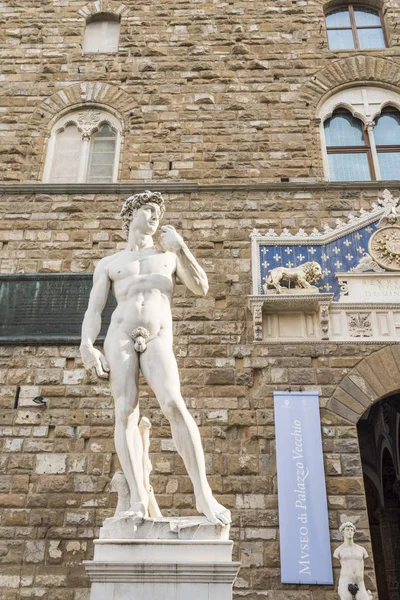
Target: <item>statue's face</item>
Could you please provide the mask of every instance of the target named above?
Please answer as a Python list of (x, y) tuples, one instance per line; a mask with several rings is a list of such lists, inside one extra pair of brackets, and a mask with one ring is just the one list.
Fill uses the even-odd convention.
[(354, 528), (350, 526), (348, 526), (344, 528), (343, 532), (344, 538), (350, 540), (354, 538)]
[(134, 212), (133, 217), (131, 222), (131, 226), (138, 230), (142, 233), (148, 235), (153, 235), (156, 231), (158, 227), (160, 218), (160, 205), (151, 202), (142, 206)]

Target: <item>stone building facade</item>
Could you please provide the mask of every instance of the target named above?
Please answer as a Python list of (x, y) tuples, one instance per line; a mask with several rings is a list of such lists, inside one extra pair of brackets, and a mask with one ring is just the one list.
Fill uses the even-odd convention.
[[(357, 539), (372, 556), (371, 531), (382, 543), (374, 549), (380, 600), (397, 600), (400, 596), (398, 561), (400, 542), (398, 482), (400, 478), (399, 433), (400, 348), (394, 339), (255, 341), (253, 332), (251, 231), (314, 230), (362, 209), (368, 212), (386, 188), (400, 196), (400, 183), (393, 181), (329, 181), (321, 136), (321, 106), (342, 90), (375, 88), (390, 96), (393, 108), (400, 90), (399, 33), (400, 8), (397, 0), (351, 2), (382, 11), (387, 41), (386, 48), (362, 50), (330, 50), (324, 13), (345, 3), (314, 0), (232, 1), (206, 0), (165, 2), (96, 0), (10, 0), (0, 3), (0, 153), (2, 180), (0, 187), (0, 270), (2, 274), (91, 273), (97, 261), (124, 244), (119, 213), (124, 198), (142, 189), (161, 190), (168, 206), (163, 220), (181, 232), (209, 276), (210, 292), (198, 299), (178, 284), (173, 307), (176, 351), (185, 399), (201, 430), (212, 487), (218, 498), (232, 510), (235, 557), (242, 565), (234, 590), (237, 600), (332, 600), (338, 596), (333, 586), (302, 586), (281, 584), (273, 400), (273, 391), (307, 389), (319, 391), (332, 552), (340, 542), (339, 528), (342, 516), (359, 517)], [(108, 485), (118, 467), (113, 442), (113, 405), (107, 384), (84, 373), (76, 343), (18, 343), (8, 338), (0, 348), (0, 429), (2, 452), (0, 458), (0, 593), (1, 599), (88, 600), (89, 592), (82, 561), (92, 557), (94, 539), (104, 518), (112, 514), (117, 500)], [(54, 181), (45, 175), (52, 137), (60, 119), (83, 111), (87, 115), (104, 111), (119, 123), (119, 158), (113, 182)], [(150, 390), (142, 385), (141, 407), (152, 423), (152, 483), (164, 514), (193, 514), (193, 492), (182, 462), (172, 446), (170, 431)], [(83, 53), (85, 27), (106, 13), (121, 23), (118, 51)], [(367, 562), (367, 587), (378, 597), (373, 558)], [(373, 437), (378, 452), (362, 460), (363, 449)], [(379, 456), (383, 438), (389, 457), (383, 467)], [(47, 406), (32, 403), (40, 395)], [(335, 582), (339, 565), (334, 563)]]

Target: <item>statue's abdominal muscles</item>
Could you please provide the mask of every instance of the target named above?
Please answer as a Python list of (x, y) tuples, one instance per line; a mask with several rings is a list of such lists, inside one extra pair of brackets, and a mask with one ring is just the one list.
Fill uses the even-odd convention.
[(172, 318), (170, 304), (174, 289), (172, 265), (170, 260), (153, 260), (163, 256), (159, 255), (142, 262), (148, 263), (139, 265), (139, 261), (132, 261), (128, 264), (122, 265), (112, 265), (109, 274), (113, 282), (113, 292), (116, 298), (118, 305), (112, 316), (111, 327), (116, 326), (124, 330), (129, 335), (138, 327), (144, 327), (151, 336), (157, 335), (162, 328), (168, 329), (172, 328)]

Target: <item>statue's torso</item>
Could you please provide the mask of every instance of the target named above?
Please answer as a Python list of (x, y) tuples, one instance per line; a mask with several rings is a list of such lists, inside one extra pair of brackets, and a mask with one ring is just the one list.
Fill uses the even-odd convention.
[(117, 307), (113, 314), (111, 323), (120, 326), (129, 333), (138, 326), (144, 327), (152, 334), (157, 333), (162, 328), (171, 328), (172, 322), (170, 304), (174, 290), (176, 263), (176, 255), (170, 252), (162, 252), (154, 248), (138, 252), (124, 251), (110, 257), (109, 261), (106, 267), (107, 273), (112, 283), (112, 289), (117, 301)]
[(335, 554), (340, 559), (341, 567), (341, 571), (340, 578), (348, 580), (351, 583), (359, 583), (363, 581), (364, 569), (364, 559), (366, 555), (364, 548), (356, 544), (349, 546), (343, 545), (339, 547)]

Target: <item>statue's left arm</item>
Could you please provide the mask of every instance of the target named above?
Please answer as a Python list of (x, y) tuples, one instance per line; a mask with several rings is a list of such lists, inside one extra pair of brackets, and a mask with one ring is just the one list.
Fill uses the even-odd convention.
[(176, 272), (178, 277), (194, 294), (203, 296), (207, 294), (208, 290), (208, 280), (205, 272), (198, 263), (181, 236), (177, 233), (174, 227), (170, 225), (166, 225), (161, 228), (163, 232), (160, 238), (160, 242), (166, 251), (174, 252), (177, 258), (177, 267)]

